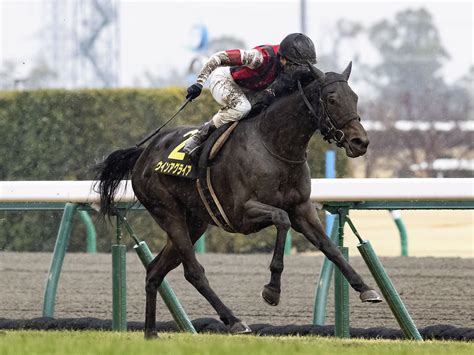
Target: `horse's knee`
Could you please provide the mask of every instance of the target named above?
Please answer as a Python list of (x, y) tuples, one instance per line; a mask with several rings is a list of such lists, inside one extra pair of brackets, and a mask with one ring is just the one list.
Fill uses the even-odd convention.
[(340, 257), (343, 258), (343, 257), (340, 251), (336, 245), (327, 238), (322, 239), (324, 240), (319, 240), (319, 249), (332, 261), (336, 260)]
[(197, 270), (191, 270), (187, 269), (184, 271), (184, 275), (185, 279), (193, 285), (197, 285), (201, 283), (204, 279), (204, 272), (202, 266)]
[(288, 213), (282, 210), (277, 210), (273, 212), (272, 216), (272, 220), (275, 225), (278, 228), (276, 229), (287, 230), (291, 228), (291, 221), (290, 221)]

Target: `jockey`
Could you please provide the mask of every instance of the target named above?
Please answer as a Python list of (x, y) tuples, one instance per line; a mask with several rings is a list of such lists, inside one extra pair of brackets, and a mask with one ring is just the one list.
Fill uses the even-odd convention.
[(294, 33), (285, 37), (279, 45), (262, 45), (249, 50), (232, 49), (213, 54), (204, 65), (199, 74), (196, 82), (187, 89), (186, 99), (195, 99), (200, 95), (204, 84), (210, 78), (209, 88), (213, 97), (222, 107), (213, 117), (210, 121), (202, 125), (198, 131), (185, 144), (183, 151), (188, 154), (193, 153), (214, 130), (226, 123), (240, 120), (248, 114), (252, 107), (249, 99), (268, 88), (281, 73), (291, 68), (307, 68), (307, 63), (316, 64), (316, 53), (312, 40), (304, 34)]

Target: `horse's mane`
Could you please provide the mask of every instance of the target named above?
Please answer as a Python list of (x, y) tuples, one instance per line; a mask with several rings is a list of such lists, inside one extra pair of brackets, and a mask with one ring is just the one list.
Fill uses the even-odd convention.
[[(275, 92), (275, 95), (269, 104), (265, 107), (259, 106), (259, 93), (254, 95), (254, 99), (252, 103), (252, 109), (246, 118), (251, 118), (256, 116), (272, 108), (274, 108), (274, 104), (297, 93), (298, 91), (298, 80), (300, 81), (302, 86), (303, 90), (310, 85), (315, 85), (315, 91), (319, 92), (318, 88), (321, 84), (318, 80), (313, 77), (309, 72), (308, 74), (300, 77), (296, 78), (290, 75), (286, 75), (282, 74), (278, 76), (272, 84), (265, 90), (269, 90)], [(254, 105), (256, 106), (254, 110)]]

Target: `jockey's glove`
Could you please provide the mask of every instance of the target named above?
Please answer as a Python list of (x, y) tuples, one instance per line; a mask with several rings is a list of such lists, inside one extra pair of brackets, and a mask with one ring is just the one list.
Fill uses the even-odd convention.
[(186, 99), (188, 99), (192, 100), (198, 97), (201, 93), (202, 89), (202, 85), (197, 83), (196, 83), (187, 88), (187, 92)]

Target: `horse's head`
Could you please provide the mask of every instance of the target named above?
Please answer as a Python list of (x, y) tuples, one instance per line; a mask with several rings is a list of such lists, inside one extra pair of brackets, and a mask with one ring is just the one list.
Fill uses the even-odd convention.
[(352, 62), (347, 67), (341, 74), (332, 72), (324, 73), (314, 68), (313, 73), (320, 83), (320, 105), (321, 105), (319, 126), (324, 139), (330, 142), (334, 140), (339, 147), (344, 147), (347, 156), (354, 158), (365, 154), (369, 144), (369, 140), (366, 132), (360, 121), (360, 118), (357, 112), (357, 103), (358, 97), (350, 87), (347, 82), (350, 77)]

